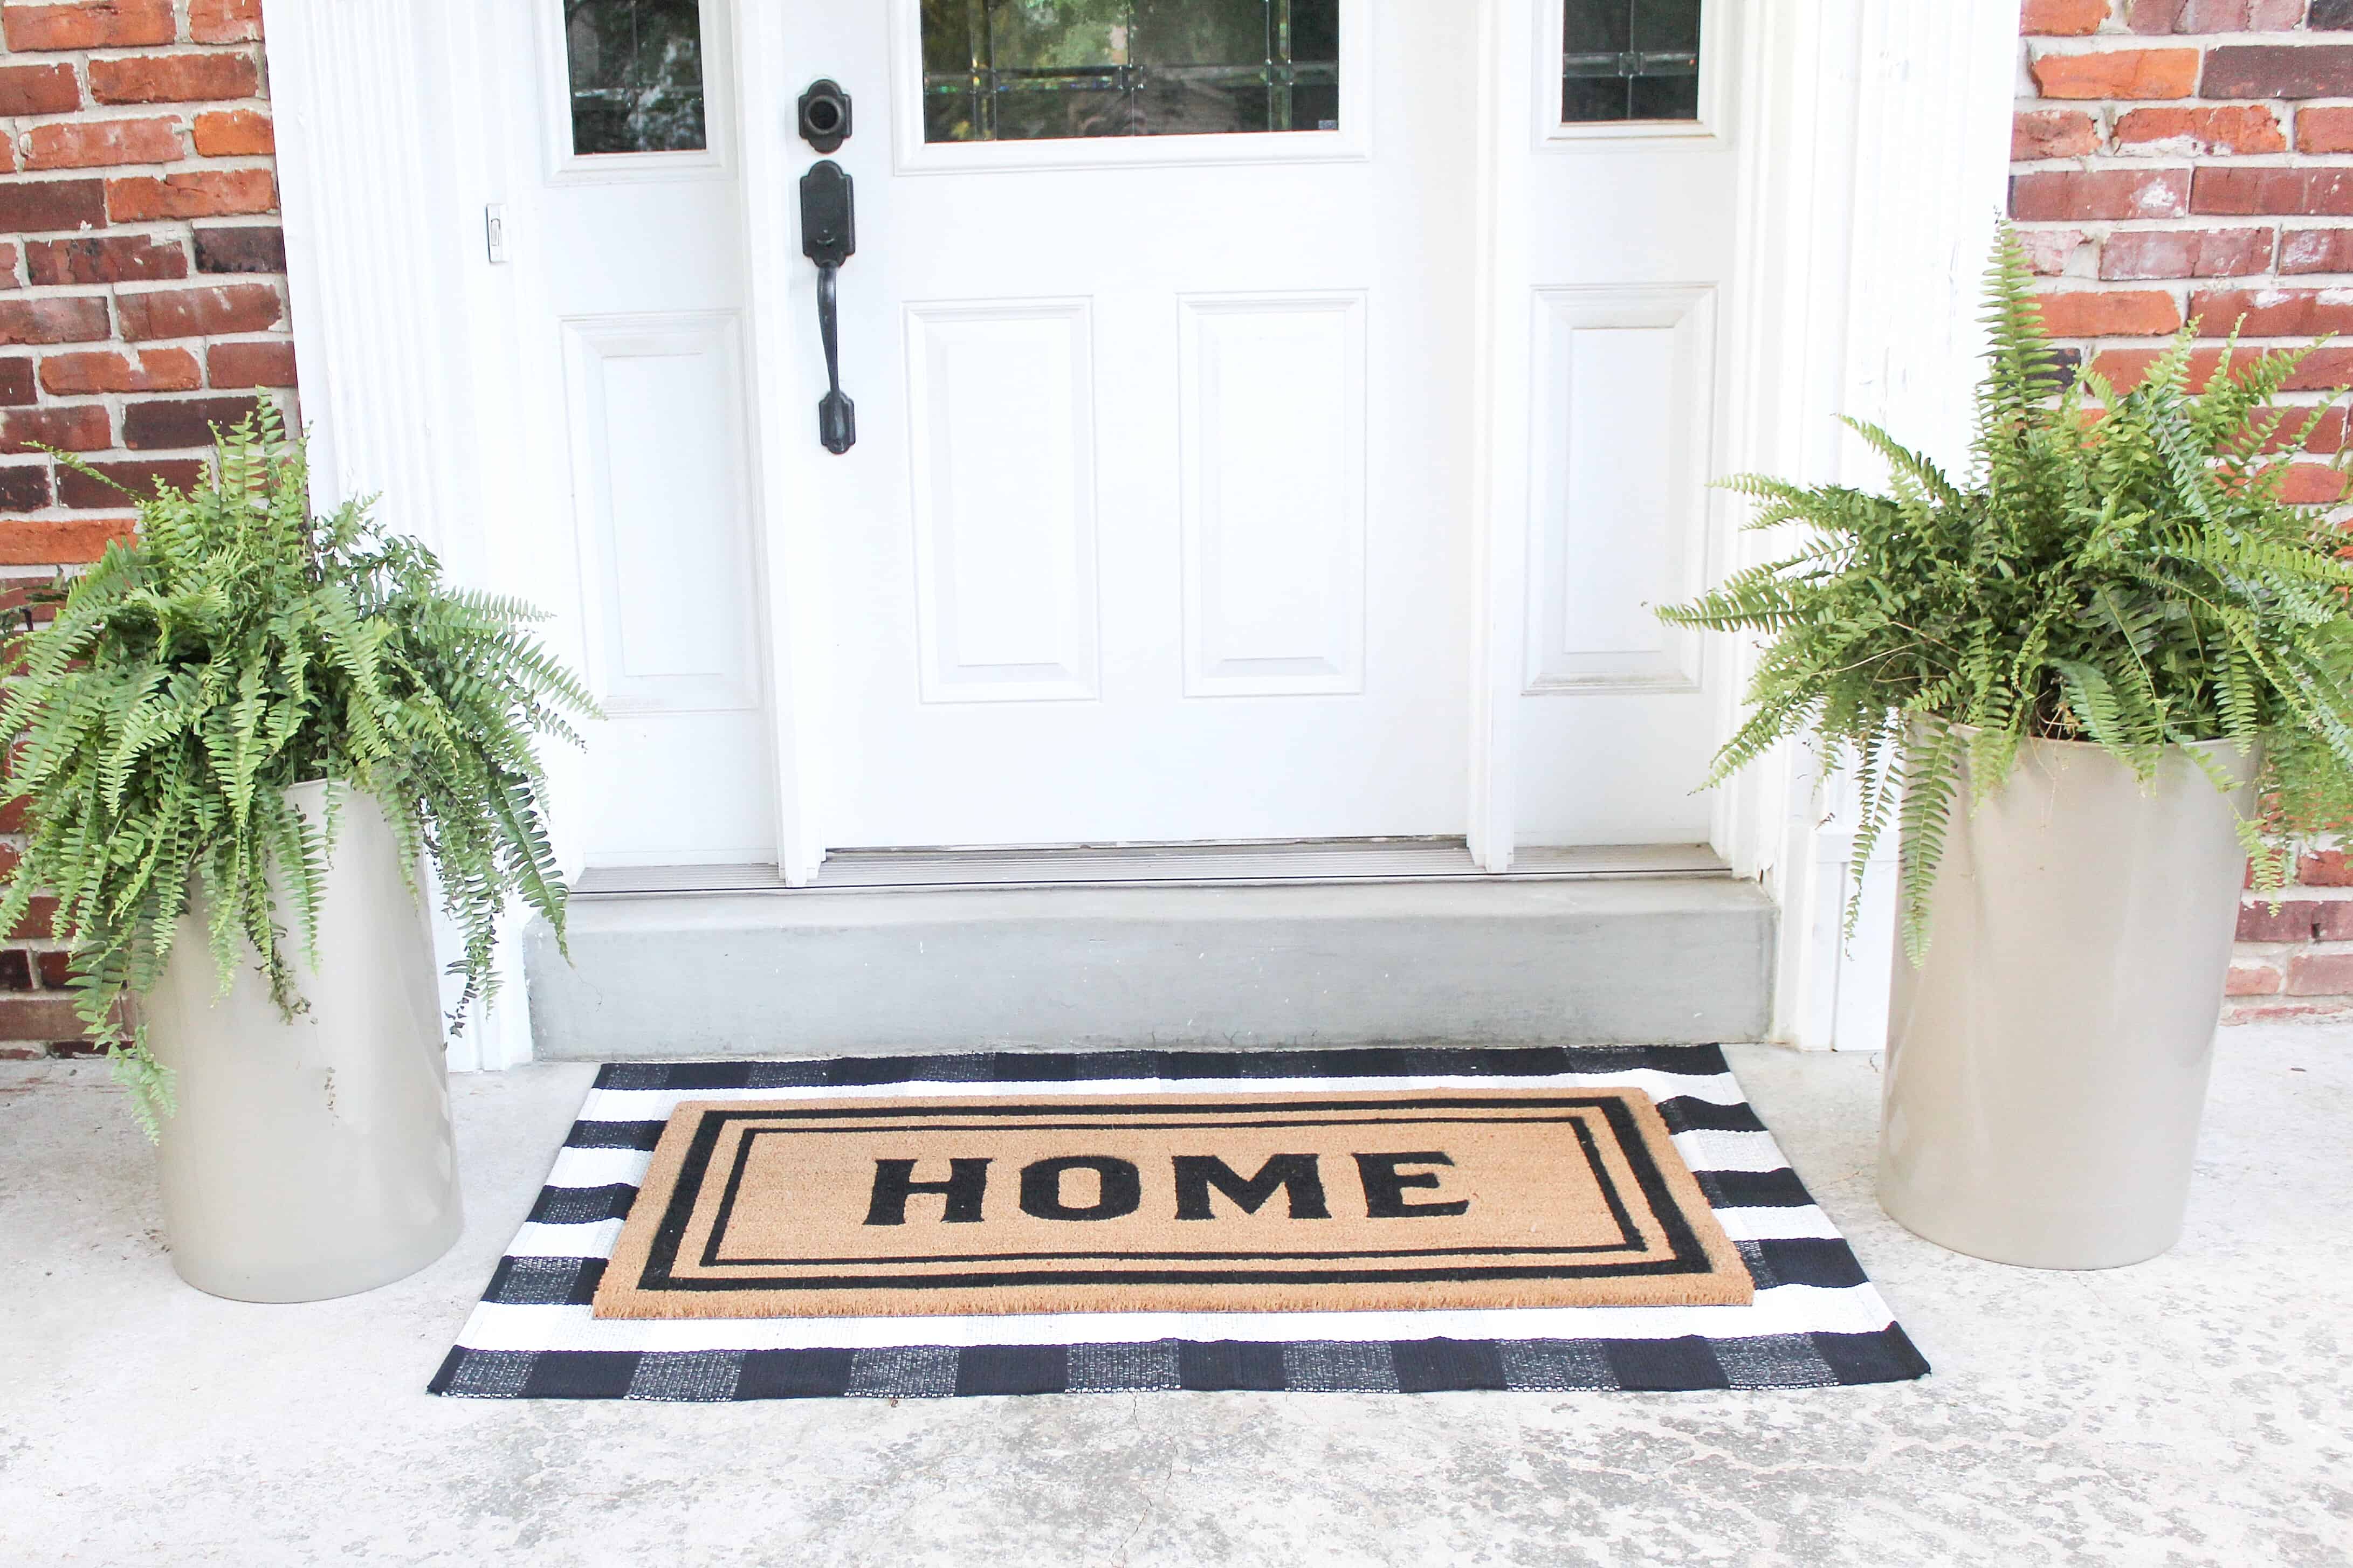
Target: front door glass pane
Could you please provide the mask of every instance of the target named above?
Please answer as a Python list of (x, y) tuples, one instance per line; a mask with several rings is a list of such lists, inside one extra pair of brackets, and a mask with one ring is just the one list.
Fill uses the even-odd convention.
[(565, 0), (565, 34), (574, 153), (584, 155), (705, 150), (707, 143), (699, 0)]
[(1338, 0), (922, 0), (926, 141), (936, 142), (1328, 131), (1338, 129)]
[(1569, 123), (1623, 121), (1694, 121), (1698, 116), (1702, 0), (1566, 0), (1563, 121)]

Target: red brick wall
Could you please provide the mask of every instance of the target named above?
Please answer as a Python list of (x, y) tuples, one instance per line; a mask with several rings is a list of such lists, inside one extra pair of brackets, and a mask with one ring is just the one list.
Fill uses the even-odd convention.
[[(2083, 359), (2127, 380), (2154, 354), (2154, 341), (2195, 317), (2204, 336), (2221, 338), (2239, 324), (2244, 342), (2285, 342), (2353, 330), (2353, 0), (2024, 0), (2027, 68), (2014, 123), (2011, 211), (2047, 283), (2045, 319)], [(2353, 869), (2341, 851), (2308, 854), (2281, 910), (2250, 900), (2243, 906), (2226, 1019), (2353, 1015)], [(2302, 381), (2310, 395), (2353, 379), (2353, 347), (2334, 346), (2316, 355)], [(2310, 460), (2300, 464), (2291, 493), (2317, 503), (2339, 499), (2336, 475)], [(2311, 447), (2333, 451), (2345, 437), (2339, 416), (2316, 432)]]
[[(211, 423), (240, 418), (264, 389), (291, 389), (293, 378), (259, 0), (5, 0), (0, 10), (0, 609), (21, 605), (25, 588), (95, 557), (131, 521), (121, 493), (55, 464), (34, 443), (75, 451), (120, 483), (143, 491), (158, 478), (180, 487), (201, 476)], [(0, 947), (0, 1058), (71, 1052), (80, 1032), (60, 987), (63, 958), (40, 919)], [(0, 807), (0, 868), (14, 861), (15, 813)]]

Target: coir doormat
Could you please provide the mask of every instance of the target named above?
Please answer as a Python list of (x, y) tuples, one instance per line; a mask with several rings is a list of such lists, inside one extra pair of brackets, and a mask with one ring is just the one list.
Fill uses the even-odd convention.
[(1752, 1111), (1715, 1047), (1039, 1055), (606, 1066), (533, 1212), (431, 1388), (456, 1396), (714, 1400), (1234, 1388), (1332, 1391), (1779, 1388), (1899, 1381), (1928, 1369)]
[(593, 1302), (596, 1317), (641, 1319), (1108, 1312), (1298, 1311), (1748, 1303), (1753, 1282), (1641, 1089), (1616, 1087), (1582, 1090), (1051, 1094), (1030, 1088), (986, 1096), (686, 1102), (673, 1111)]

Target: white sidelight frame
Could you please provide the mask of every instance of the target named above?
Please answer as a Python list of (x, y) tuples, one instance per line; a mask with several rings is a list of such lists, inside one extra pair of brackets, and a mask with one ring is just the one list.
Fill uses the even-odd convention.
[[(542, 132), (549, 154), (549, 178), (557, 184), (596, 184), (694, 177), (723, 179), (733, 174), (735, 135), (733, 79), (723, 73), (705, 74), (705, 145), (704, 149), (637, 153), (623, 159), (582, 155), (572, 150), (573, 126), (562, 5), (543, 1), (535, 7)], [(697, 0), (704, 59), (732, 60), (735, 53), (731, 0)]]
[[(1715, 142), (1724, 139), (1729, 121), (1726, 85), (1740, 74), (1734, 55), (1737, 0), (1731, 5), (1718, 0), (1703, 7), (1696, 118), (1687, 121), (1565, 122), (1558, 112), (1540, 113), (1535, 134), (1539, 145), (1567, 145), (1582, 152), (1634, 145), (1654, 150), (1659, 142)], [(1564, 91), (1563, 64), (1566, 49), (1567, 7), (1547, 2), (1533, 8), (1531, 62), (1535, 75), (1534, 101), (1542, 108), (1561, 103)], [(1784, 4), (1787, 0), (1767, 0), (1767, 4)], [(1589, 142), (1598, 147), (1577, 146)]]
[[(265, 0), (298, 364), (320, 503), (381, 492), (386, 521), (429, 541), (457, 578), (555, 605), (578, 603), (565, 499), (534, 493), (525, 476), (564, 470), (564, 393), (541, 284), (533, 214), (538, 103), (517, 104), (494, 62), (534, 45), (536, 7), (507, 0)], [(1966, 458), (1968, 394), (1977, 376), (1977, 283), (2004, 195), (2019, 0), (1712, 0), (1711, 42), (1736, 5), (1739, 58), (1717, 58), (1703, 83), (1704, 122), (1683, 132), (1686, 145), (1731, 141), (1741, 164), (1736, 270), (1720, 299), (1718, 371), (1729, 395), (1716, 450), (1727, 468), (1867, 483), (1874, 463), (1832, 420), (1841, 412), (1877, 419), (1953, 461)], [(1470, 842), (1485, 865), (1502, 869), (1511, 858), (1512, 709), (1525, 683), (1532, 388), (1526, 335), (1534, 304), (1516, 171), (1541, 150), (1599, 150), (1609, 136), (1546, 126), (1530, 53), (1557, 0), (1460, 0), (1480, 37), (1477, 444)], [(809, 742), (825, 731), (827, 640), (817, 521), (794, 506), (815, 450), (798, 399), (762, 388), (761, 369), (818, 353), (787, 267), (752, 267), (748, 319), (753, 500), (767, 548), (766, 604), (782, 872), (795, 885), (812, 880), (822, 855), (823, 792)], [(1851, 824), (1822, 804), (1810, 762), (1797, 751), (1719, 792), (1714, 838), (1739, 875), (1761, 879), (1782, 907), (1774, 1035), (1799, 1046), (1875, 1048), (1883, 1035), (1887, 916), (1877, 909), (1852, 949), (1837, 938)], [(732, 78), (713, 89), (733, 122), (749, 254), (796, 259), (794, 97), (823, 64), (787, 58), (778, 0), (704, 0), (734, 40)], [(509, 943), (505, 994), (450, 1050), (453, 1068), (496, 1068), (530, 1058), (530, 1026), (517, 944)], [(1714, 571), (1757, 559), (1768, 542), (1737, 532), (1737, 508), (1713, 507), (1708, 553)], [(491, 260), (482, 232), (490, 205), (504, 207), (507, 261)], [(553, 645), (577, 664), (581, 628), (558, 622)], [(1725, 682), (1719, 733), (1736, 722), (1737, 679)], [(1746, 675), (1748, 649), (1710, 648)]]

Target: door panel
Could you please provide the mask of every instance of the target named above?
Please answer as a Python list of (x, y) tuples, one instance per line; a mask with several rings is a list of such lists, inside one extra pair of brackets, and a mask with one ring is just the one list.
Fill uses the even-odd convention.
[(923, 652), (923, 700), (928, 702), (1088, 700), (1098, 695), (1096, 525), (1090, 307), (1084, 300), (1001, 305), (913, 305), (906, 311), (919, 633)]
[(596, 565), (602, 620), (596, 683), (607, 714), (752, 710), (758, 706), (758, 684), (752, 677), (756, 641), (739, 479), (743, 462), (740, 355), (733, 316), (593, 319), (566, 323), (567, 375), (573, 392), (572, 427), (577, 434), (575, 483), (588, 557)]
[(1701, 689), (1697, 638), (1662, 623), (1650, 608), (1696, 593), (1707, 542), (1704, 506), (1715, 360), (1714, 289), (1696, 287), (1541, 289), (1535, 309), (1536, 453), (1544, 470), (1532, 514), (1527, 691), (1696, 692)]
[(1187, 637), (1186, 692), (1193, 697), (1355, 694), (1364, 690), (1366, 500), (1366, 299), (1353, 295), (1187, 299), (1182, 301), (1183, 519)]

